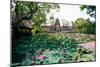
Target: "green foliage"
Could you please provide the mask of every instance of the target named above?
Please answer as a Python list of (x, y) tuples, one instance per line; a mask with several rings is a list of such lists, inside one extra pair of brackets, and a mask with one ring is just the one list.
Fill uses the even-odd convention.
[[(84, 59), (82, 58), (84, 58), (84, 54), (88, 55), (85, 57), (87, 60), (84, 61), (92, 61), (92, 59), (96, 59), (94, 57), (94, 55), (93, 55), (89, 52), (83, 48), (78, 45), (80, 43), (75, 40), (70, 38), (69, 38), (61, 36), (58, 36), (56, 33), (53, 37), (51, 34), (42, 33), (38, 34), (40, 33), (37, 34), (32, 37), (23, 37), (22, 39), (18, 40), (15, 42), (14, 41), (15, 47), (13, 48), (13, 52), (16, 53), (22, 54), (27, 53), (29, 53), (30, 52), (33, 56), (34, 57), (41, 55), (45, 56), (46, 57), (43, 61), (35, 59), (36, 60), (33, 60), (31, 61), (35, 63), (33, 64), (42, 64), (40, 63), (44, 64), (48, 64), (61, 63), (77, 62), (81, 62), (79, 60), (80, 57), (83, 61)], [(79, 54), (81, 56), (76, 56)], [(86, 53), (84, 53), (84, 51), (86, 52), (88, 52)], [(16, 55), (17, 57), (17, 54)]]
[(82, 18), (78, 18), (75, 22), (74, 24), (75, 28), (75, 32), (82, 33), (95, 34), (95, 23), (93, 23)]
[(15, 12), (18, 13), (15, 15), (20, 15), (18, 14), (24, 15), (22, 14), (32, 12), (32, 10), (37, 11), (37, 7), (36, 9), (37, 5), (37, 3), (32, 2), (28, 2), (22, 1), (24, 2), (18, 1), (16, 1), (15, 4), (16, 4), (15, 8)]
[[(80, 59), (77, 61), (87, 62), (91, 61), (95, 61), (95, 56), (91, 54), (85, 54), (83, 55), (82, 55)], [(91, 58), (92, 58), (92, 59), (91, 60)]]
[(83, 12), (84, 9), (87, 9), (87, 14), (91, 15), (90, 16), (95, 18), (96, 16), (96, 6), (85, 5), (81, 5), (80, 8)]
[(61, 57), (62, 57), (61, 53), (58, 52), (60, 52), (59, 48), (58, 50), (57, 49), (53, 50), (47, 51), (43, 53), (43, 54), (48, 58), (44, 60), (43, 64), (49, 64), (58, 63)]
[(87, 29), (85, 28), (87, 28), (89, 23), (84, 19), (82, 18), (78, 18), (75, 22), (75, 27), (77, 32), (82, 33), (86, 33)]
[(50, 12), (50, 10), (53, 10), (51, 9), (56, 10), (56, 9), (59, 10), (60, 6), (58, 4), (46, 3), (31, 2), (23, 1), (15, 1), (13, 2), (17, 5), (13, 8), (15, 8), (14, 13), (15, 11), (15, 16), (17, 21), (15, 23), (15, 20), (13, 20), (14, 24), (13, 22), (14, 26), (13, 24), (14, 27), (15, 25), (17, 30), (20, 22), (21, 24), (23, 20), (29, 20), (33, 22), (33, 28), (32, 29), (34, 30), (33, 33), (36, 33), (41, 31), (41, 26), (40, 28), (41, 24), (42, 23), (46, 21), (46, 14)]

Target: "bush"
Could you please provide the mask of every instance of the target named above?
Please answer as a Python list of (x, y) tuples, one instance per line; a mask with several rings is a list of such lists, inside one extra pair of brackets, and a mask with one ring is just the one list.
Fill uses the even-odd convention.
[(75, 22), (74, 26), (75, 24), (75, 32), (81, 33), (94, 34), (95, 34), (95, 23), (93, 23), (89, 21), (82, 18), (78, 18)]

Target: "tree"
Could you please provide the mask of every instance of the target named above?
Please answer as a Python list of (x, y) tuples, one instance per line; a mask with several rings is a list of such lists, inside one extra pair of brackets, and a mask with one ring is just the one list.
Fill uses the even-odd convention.
[(81, 18), (78, 18), (75, 22), (75, 26), (76, 32), (81, 33), (85, 33), (87, 31), (86, 27), (88, 23), (85, 19)]
[(41, 29), (40, 26), (42, 22), (46, 21), (46, 13), (49, 13), (51, 9), (55, 9), (60, 8), (58, 4), (44, 3), (33, 2), (21, 1), (13, 1), (13, 3), (15, 3), (15, 6), (11, 8), (13, 9), (14, 8), (16, 9), (14, 9), (16, 20), (17, 21), (13, 20), (12, 24), (14, 25), (12, 25), (14, 28), (15, 29), (18, 31), (19, 27), (18, 29), (20, 22), (21, 24), (23, 20), (28, 20), (32, 21), (34, 25), (33, 24), (33, 29), (36, 31), (38, 28), (40, 30)]
[(75, 32), (82, 33), (95, 34), (95, 23), (93, 23), (83, 18), (78, 18), (75, 22), (74, 24), (75, 28)]
[(80, 8), (82, 11), (85, 9), (87, 10), (87, 14), (90, 15), (90, 16), (95, 18), (96, 16), (96, 6), (85, 5), (81, 5)]

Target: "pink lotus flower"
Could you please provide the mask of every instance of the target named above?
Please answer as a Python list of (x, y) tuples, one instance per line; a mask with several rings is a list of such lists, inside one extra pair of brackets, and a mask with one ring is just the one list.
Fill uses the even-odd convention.
[(35, 57), (37, 58), (35, 59), (40, 59), (38, 60), (42, 61), (47, 58), (45, 57), (47, 56), (40, 55)]

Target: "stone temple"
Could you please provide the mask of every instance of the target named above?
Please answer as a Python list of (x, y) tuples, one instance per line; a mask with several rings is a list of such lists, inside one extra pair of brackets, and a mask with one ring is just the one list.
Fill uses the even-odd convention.
[[(73, 25), (71, 26), (70, 25), (65, 25), (64, 24), (62, 25), (60, 24), (59, 19), (57, 17), (56, 20), (52, 22), (52, 24), (48, 25), (48, 23), (45, 22), (40, 25), (42, 26), (42, 31), (44, 31), (44, 32), (61, 32), (61, 31), (72, 32), (73, 29)], [(73, 23), (72, 24), (73, 24)]]

